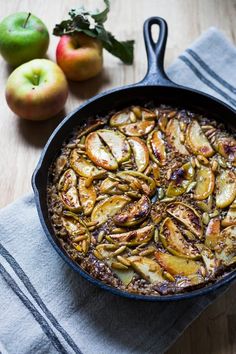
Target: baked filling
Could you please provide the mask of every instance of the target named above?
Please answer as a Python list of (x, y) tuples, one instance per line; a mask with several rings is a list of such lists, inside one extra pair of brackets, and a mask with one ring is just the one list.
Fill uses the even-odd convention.
[(68, 255), (92, 276), (111, 286), (132, 293), (161, 296), (167, 294), (189, 291), (197, 287), (203, 287), (232, 271), (236, 262), (236, 142), (233, 132), (229, 133), (223, 125), (204, 116), (187, 111), (163, 105), (149, 108), (133, 106), (118, 112), (112, 112), (107, 116), (90, 119), (86, 124), (73, 132), (72, 137), (68, 138), (50, 169), (48, 187), (48, 201), (49, 215), (55, 234)]

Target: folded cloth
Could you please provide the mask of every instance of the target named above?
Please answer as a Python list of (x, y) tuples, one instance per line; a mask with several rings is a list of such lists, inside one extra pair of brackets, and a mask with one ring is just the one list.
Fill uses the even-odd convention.
[[(41, 227), (34, 203), (33, 195), (29, 195), (0, 211), (0, 283), (0, 352), (13, 354), (76, 353), (92, 354), (163, 353), (180, 335), (184, 330), (223, 290), (204, 296), (179, 302), (167, 303), (149, 303), (129, 300), (115, 296), (92, 285), (70, 269), (50, 245)], [(207, 92), (234, 106), (236, 97), (234, 84), (236, 77), (236, 50), (217, 29), (210, 29), (177, 59), (168, 71), (169, 76), (178, 83)]]

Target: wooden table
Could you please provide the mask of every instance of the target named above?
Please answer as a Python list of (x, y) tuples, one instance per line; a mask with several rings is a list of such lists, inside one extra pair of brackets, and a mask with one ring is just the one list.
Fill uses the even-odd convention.
[[(110, 54), (104, 53), (104, 72), (98, 77), (84, 83), (70, 83), (70, 95), (66, 105), (66, 112), (69, 112), (88, 98), (99, 92), (104, 91), (112, 87), (139, 81), (144, 76), (146, 68), (146, 58), (142, 36), (142, 25), (145, 19), (156, 14), (166, 19), (169, 25), (169, 35), (165, 62), (167, 66), (197, 37), (210, 26), (218, 26), (235, 44), (236, 40), (236, 28), (235, 24), (236, 12), (236, 0), (230, 0), (134, 0), (113, 0), (108, 22), (106, 26), (121, 39), (135, 39), (135, 62), (133, 66), (125, 66)], [(1, 87), (0, 102), (0, 151), (1, 155), (0, 164), (0, 186), (1, 190), (0, 207), (4, 206), (24, 194), (31, 191), (30, 180), (42, 148), (62, 116), (48, 121), (39, 123), (20, 120), (8, 109), (4, 95), (4, 89), (7, 78), (11, 70), (4, 61), (0, 58), (0, 83)], [(228, 293), (214, 303), (189, 327), (177, 342), (167, 353), (172, 354), (183, 353), (190, 354), (221, 354), (231, 354), (236, 353), (236, 305), (234, 293), (236, 286), (232, 286)], [(0, 0), (1, 18), (18, 11), (29, 11), (41, 18), (45, 22), (51, 34), (55, 23), (65, 18), (69, 9), (84, 4), (90, 8), (102, 6), (102, 1), (82, 0), (59, 0), (55, 1), (31, 0), (12, 1)], [(48, 55), (50, 59), (55, 60), (55, 49), (59, 38), (51, 36), (51, 40)]]

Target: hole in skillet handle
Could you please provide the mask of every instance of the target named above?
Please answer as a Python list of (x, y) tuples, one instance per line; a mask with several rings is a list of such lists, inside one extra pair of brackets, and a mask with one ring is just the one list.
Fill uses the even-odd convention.
[[(148, 63), (148, 67), (147, 72), (144, 78), (138, 85), (159, 85), (175, 87), (180, 87), (169, 79), (164, 70), (164, 57), (165, 51), (168, 32), (168, 28), (167, 24), (165, 20), (159, 17), (151, 17), (145, 21), (143, 28), (143, 32), (146, 50)], [(158, 36), (157, 41), (154, 41), (152, 32), (152, 28), (154, 25), (159, 27), (159, 32)]]

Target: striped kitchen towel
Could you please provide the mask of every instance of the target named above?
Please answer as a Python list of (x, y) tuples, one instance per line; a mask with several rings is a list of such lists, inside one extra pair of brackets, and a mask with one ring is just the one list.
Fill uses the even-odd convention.
[[(163, 353), (180, 336), (183, 331), (223, 290), (190, 300), (174, 303), (145, 303), (118, 297), (94, 287), (69, 268), (50, 245), (41, 227), (36, 210), (33, 196), (29, 195), (0, 211), (0, 352), (12, 354), (52, 354), (56, 353), (110, 354), (126, 354)], [(236, 50), (218, 30), (210, 29), (177, 59), (167, 72), (173, 81), (211, 94), (232, 106), (236, 106)]]

